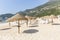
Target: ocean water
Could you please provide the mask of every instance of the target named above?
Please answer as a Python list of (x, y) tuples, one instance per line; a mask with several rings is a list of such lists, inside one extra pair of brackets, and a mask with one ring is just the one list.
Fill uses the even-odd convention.
[(7, 23), (6, 20), (2, 20), (0, 23)]

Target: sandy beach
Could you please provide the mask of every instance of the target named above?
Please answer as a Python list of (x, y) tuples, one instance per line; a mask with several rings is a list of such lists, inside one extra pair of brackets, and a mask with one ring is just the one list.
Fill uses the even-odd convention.
[(60, 40), (60, 0), (0, 0), (0, 40)]
[[(9, 27), (8, 23), (1, 23), (0, 26), (0, 40), (60, 40), (60, 25), (56, 25), (48, 24), (40, 24), (40, 26), (38, 26), (38, 24), (35, 26), (31, 26), (27, 27), (26, 23), (22, 24), (20, 28), (20, 34), (18, 34), (18, 30), (17, 25), (18, 24), (12, 23), (10, 27)], [(56, 22), (55, 21), (55, 23), (56, 23)], [(14, 24), (14, 25), (13, 26), (13, 24)], [(34, 23), (34, 25), (35, 25), (35, 24)]]

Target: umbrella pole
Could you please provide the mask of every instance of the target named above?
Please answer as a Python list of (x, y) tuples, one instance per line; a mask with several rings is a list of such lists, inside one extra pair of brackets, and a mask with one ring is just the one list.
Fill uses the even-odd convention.
[(10, 23), (9, 21), (9, 28), (11, 24)]
[(53, 20), (52, 18), (52, 22), (53, 24)]
[(20, 24), (18, 20), (18, 33), (20, 33)]
[(31, 21), (30, 19), (30, 23), (31, 25)]
[(27, 21), (27, 28), (28, 26), (28, 19)]

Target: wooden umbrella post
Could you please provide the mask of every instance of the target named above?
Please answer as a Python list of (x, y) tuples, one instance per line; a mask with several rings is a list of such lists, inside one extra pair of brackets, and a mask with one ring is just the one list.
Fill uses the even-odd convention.
[(20, 24), (18, 19), (18, 33), (20, 33)]
[(30, 22), (31, 25), (31, 20), (29, 20)]
[(28, 26), (28, 19), (27, 22), (26, 21), (27, 24), (27, 28)]
[(52, 18), (52, 22), (53, 24), (53, 20)]
[(10, 23), (9, 21), (9, 28), (11, 24)]

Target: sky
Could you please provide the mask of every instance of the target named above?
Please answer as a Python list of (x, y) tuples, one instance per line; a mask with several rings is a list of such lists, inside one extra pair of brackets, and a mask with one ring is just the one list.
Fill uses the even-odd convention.
[(49, 1), (47, 0), (0, 0), (0, 14), (10, 13), (14, 13), (13, 14), (19, 11), (23, 11), (27, 9), (31, 9), (38, 6), (43, 4)]

